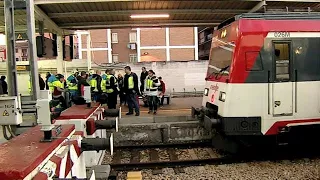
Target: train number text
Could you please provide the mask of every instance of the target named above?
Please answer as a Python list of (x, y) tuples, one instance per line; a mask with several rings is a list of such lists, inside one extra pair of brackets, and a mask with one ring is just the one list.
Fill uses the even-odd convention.
[(277, 38), (289, 38), (290, 37), (290, 33), (288, 32), (274, 32), (274, 37)]

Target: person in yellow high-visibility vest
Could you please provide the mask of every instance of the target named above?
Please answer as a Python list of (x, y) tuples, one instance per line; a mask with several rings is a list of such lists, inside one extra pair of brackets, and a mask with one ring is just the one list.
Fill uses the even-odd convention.
[(104, 72), (106, 73), (102, 75), (102, 78), (100, 86), (101, 88), (102, 93), (107, 93), (106, 85), (107, 83), (107, 75), (110, 75), (110, 70), (108, 69)]
[(52, 83), (54, 87), (54, 90), (52, 96), (53, 94), (53, 99), (58, 100), (59, 100), (63, 109), (65, 109), (67, 107), (66, 102), (62, 94), (64, 91), (65, 93), (64, 84), (64, 76), (60, 74), (57, 74), (56, 77), (57, 80)]
[(70, 95), (70, 97), (71, 99), (76, 96), (79, 94), (77, 94), (78, 92), (78, 82), (77, 78), (79, 74), (78, 70), (76, 68), (75, 71), (74, 69), (72, 73), (67, 79), (67, 84)]
[(134, 108), (136, 113), (135, 116), (139, 116), (140, 114), (140, 109), (138, 99), (138, 95), (140, 95), (139, 90), (138, 83), (139, 81), (137, 76), (135, 73), (131, 72), (131, 68), (130, 66), (126, 66), (125, 68), (125, 72), (126, 74), (124, 78), (124, 86), (123, 86), (126, 97), (127, 102), (129, 111), (126, 115), (131, 115), (133, 114), (133, 110)]
[(107, 104), (109, 109), (116, 109), (117, 99), (117, 95), (119, 91), (118, 86), (117, 79), (114, 74), (115, 74), (115, 70), (113, 69), (111, 69), (109, 74), (107, 75), (106, 86), (106, 92), (108, 96), (108, 100)]
[(91, 73), (90, 82), (91, 90), (93, 95), (92, 97), (93, 101), (97, 102), (96, 101), (98, 100), (101, 93), (101, 88), (100, 83), (101, 85), (101, 79), (102, 81), (100, 74), (101, 73), (100, 70), (96, 70), (98, 71)]

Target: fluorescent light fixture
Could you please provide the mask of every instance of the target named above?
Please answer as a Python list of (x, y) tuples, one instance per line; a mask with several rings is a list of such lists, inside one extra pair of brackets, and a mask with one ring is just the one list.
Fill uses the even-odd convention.
[(169, 16), (169, 14), (135, 14), (137, 15), (132, 15), (129, 17), (134, 18), (168, 18)]

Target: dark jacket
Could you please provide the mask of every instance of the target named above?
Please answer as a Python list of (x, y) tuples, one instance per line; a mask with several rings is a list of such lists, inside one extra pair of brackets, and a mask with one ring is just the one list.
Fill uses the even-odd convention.
[(93, 74), (92, 77), (92, 79), (96, 79), (97, 81), (97, 88), (100, 93), (101, 91), (101, 85), (102, 77), (101, 76), (97, 74)]
[(49, 77), (50, 79), (51, 74), (48, 74), (46, 77), (46, 81), (45, 82), (46, 88), (44, 89), (49, 90), (48, 81)]
[(0, 79), (1, 83), (3, 94), (8, 94), (8, 86), (6, 81), (1, 80)]
[(124, 81), (123, 77), (119, 78), (118, 79), (118, 84), (120, 91), (123, 91), (124, 85)]
[(148, 72), (147, 71), (145, 72), (141, 72), (140, 79), (141, 84), (144, 84), (144, 82), (147, 76), (148, 76)]
[(39, 76), (39, 82), (40, 90), (45, 90), (46, 85), (43, 79), (41, 79), (43, 78)]
[(82, 92), (81, 94), (81, 89), (82, 85), (85, 86), (91, 86), (87, 83), (86, 79), (85, 79), (80, 76), (79, 75), (78, 82), (78, 92), (81, 97)]
[(2, 95), (3, 94), (2, 81), (0, 81), (0, 95)]
[(134, 73), (132, 71), (130, 75), (125, 74), (127, 75), (124, 76), (124, 92), (127, 93), (134, 93), (133, 91), (128, 89), (128, 79), (131, 75), (133, 77), (134, 85), (134, 89), (135, 93), (140, 94), (139, 92), (138, 83), (138, 76)]

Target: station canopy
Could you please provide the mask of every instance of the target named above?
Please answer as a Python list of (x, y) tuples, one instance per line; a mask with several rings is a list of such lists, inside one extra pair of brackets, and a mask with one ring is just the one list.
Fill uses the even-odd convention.
[[(166, 0), (108, 0), (33, 0), (35, 5), (36, 29), (38, 26), (38, 22), (43, 20), (45, 31), (50, 32), (66, 34), (74, 30), (102, 29), (109, 28), (122, 28), (129, 27), (133, 28), (140, 27), (170, 27), (177, 26), (181, 27), (186, 26), (215, 26), (223, 21), (241, 13), (271, 11), (282, 11), (286, 10), (293, 11), (320, 11), (320, 5), (319, 0), (184, 0), (180, 1)], [(16, 31), (26, 31), (26, 9), (15, 10), (15, 27)], [(0, 32), (4, 32), (5, 28), (4, 15), (4, 8), (2, 7), (0, 23)], [(143, 18), (139, 17), (142, 15), (158, 15), (163, 17)], [(0, 6), (4, 7), (4, 1), (2, 0)], [(132, 18), (136, 14), (138, 18)]]

